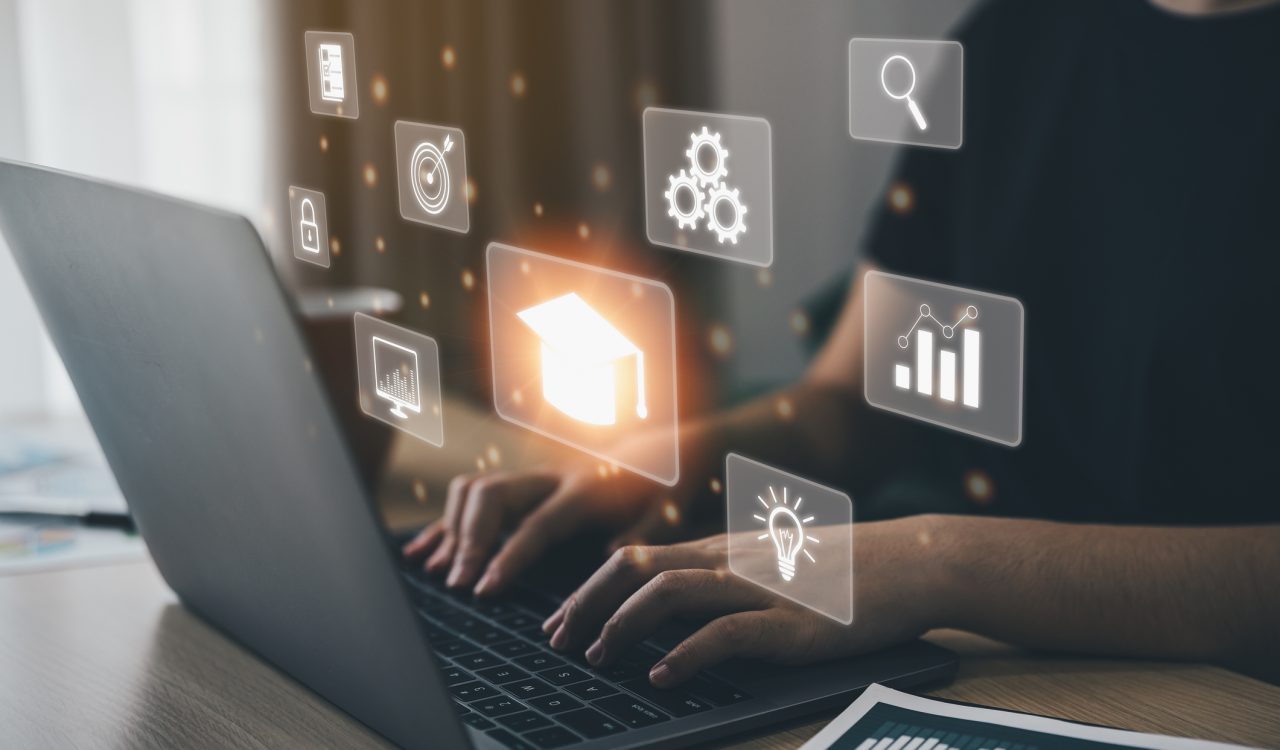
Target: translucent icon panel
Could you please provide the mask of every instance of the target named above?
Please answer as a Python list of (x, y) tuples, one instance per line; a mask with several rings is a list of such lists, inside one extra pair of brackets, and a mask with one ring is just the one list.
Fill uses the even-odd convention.
[(870, 405), (1011, 446), (1020, 444), (1022, 436), (1023, 347), (1024, 313), (1021, 303), (1014, 298), (870, 270), (864, 277), (865, 319), (864, 393)]
[(734, 453), (726, 457), (728, 553), (730, 571), (741, 577), (846, 625), (853, 621), (853, 523), (852, 501), (846, 494)]
[(956, 41), (937, 41), (855, 38), (850, 41), (848, 55), (849, 77), (849, 128), (851, 136), (856, 139), (953, 149), (960, 148), (963, 140), (963, 47)]
[(487, 252), (490, 326), (495, 408), (499, 417), (663, 484), (674, 485), (679, 478), (674, 325), (674, 299), (669, 288), (659, 282), (493, 242)]
[(359, 117), (358, 82), (356, 74), (355, 45), (353, 34), (343, 32), (307, 31), (304, 35), (304, 45), (307, 63), (309, 100), (311, 111), (316, 114), (354, 119)]
[(357, 313), (354, 319), (360, 406), (364, 413), (436, 446), (442, 446), (444, 441), (443, 409), (438, 346), (434, 340), (424, 335), (365, 314)]
[(394, 127), (400, 214), (404, 219), (463, 233), (469, 232), (469, 204), (467, 194), (466, 146), (464, 133), (458, 128), (397, 120)]
[(323, 193), (295, 186), (289, 186), (289, 197), (293, 253), (297, 259), (327, 268), (331, 265), (326, 201)]
[(656, 244), (766, 267), (773, 262), (773, 233), (771, 131), (768, 121), (761, 118), (666, 109), (650, 107), (643, 112), (646, 225), (649, 240)]

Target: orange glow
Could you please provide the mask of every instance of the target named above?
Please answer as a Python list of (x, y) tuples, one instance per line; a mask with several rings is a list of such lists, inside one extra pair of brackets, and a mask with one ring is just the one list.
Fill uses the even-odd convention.
[(375, 248), (378, 253), (385, 253), (386, 249), (386, 244), (384, 238), (380, 235), (375, 238)]
[(663, 516), (667, 523), (671, 525), (677, 525), (680, 521), (680, 512), (675, 503), (668, 499), (663, 501)]
[(904, 183), (899, 182), (891, 186), (888, 192), (888, 200), (891, 210), (898, 215), (905, 215), (910, 213), (914, 207), (915, 201), (914, 193), (910, 186)]
[(339, 239), (335, 236), (331, 236), (329, 241), (331, 255), (336, 256), (341, 255), (341, 244)]
[(322, 135), (319, 140), (319, 147), (322, 153), (327, 153), (329, 149), (329, 141), (327, 136)]
[(423, 480), (415, 480), (413, 483), (413, 492), (416, 500), (420, 503), (425, 503), (427, 499), (427, 490)]
[(427, 292), (424, 291), (419, 294), (419, 302), (422, 309), (428, 309), (430, 305), (430, 298)]
[(995, 491), (994, 484), (988, 474), (979, 469), (972, 469), (964, 475), (964, 483), (965, 491), (970, 500), (979, 505), (986, 506), (994, 499)]
[(496, 466), (501, 463), (501, 457), (500, 452), (496, 445), (490, 445), (487, 447), (486, 456), (489, 463)]
[(510, 82), (510, 88), (511, 92), (515, 97), (520, 98), (526, 94), (527, 88), (526, 79), (522, 73), (517, 72), (512, 75)]
[(540, 218), (543, 216), (544, 210), (543, 205), (539, 202), (535, 202), (534, 207), (534, 215)]
[(719, 478), (713, 477), (710, 481), (709, 485), (712, 492), (719, 495), (722, 491), (722, 484)]
[(375, 74), (372, 79), (371, 85), (372, 97), (375, 103), (381, 106), (387, 103), (389, 95), (389, 88), (386, 78), (381, 74)]
[(442, 48), (441, 55), (441, 60), (443, 67), (447, 70), (453, 70), (457, 62), (457, 57), (454, 48), (450, 45), (446, 45)]
[(584, 222), (578, 224), (577, 232), (580, 239), (585, 240), (589, 239), (590, 235), (590, 227)]
[(474, 205), (478, 197), (478, 189), (476, 183), (472, 178), (468, 178), (466, 184), (466, 191), (467, 201), (469, 205)]
[(365, 163), (363, 170), (363, 179), (367, 187), (372, 188), (376, 187), (378, 180), (378, 174), (376, 168), (370, 163)]
[(794, 408), (790, 398), (782, 397), (777, 400), (775, 404), (775, 411), (782, 420), (789, 421), (794, 417)]
[(461, 280), (464, 290), (471, 291), (475, 288), (476, 280), (474, 274), (470, 269), (464, 269), (461, 275)]

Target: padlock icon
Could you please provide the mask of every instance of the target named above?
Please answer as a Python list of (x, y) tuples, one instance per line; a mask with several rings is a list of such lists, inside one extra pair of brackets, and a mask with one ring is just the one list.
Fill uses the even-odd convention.
[(316, 254), (320, 253), (319, 229), (316, 220), (316, 214), (314, 205), (310, 197), (303, 199), (300, 208), (301, 218), (300, 223), (302, 250)]

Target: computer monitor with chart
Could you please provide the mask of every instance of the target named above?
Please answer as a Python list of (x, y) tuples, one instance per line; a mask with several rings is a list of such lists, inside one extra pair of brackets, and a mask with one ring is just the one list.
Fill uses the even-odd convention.
[(372, 341), (374, 370), (376, 386), (375, 391), (378, 398), (388, 401), (392, 404), (391, 414), (402, 419), (408, 418), (405, 409), (417, 413), (421, 411), (421, 402), (418, 378), (418, 356), (416, 351), (379, 337), (374, 337)]

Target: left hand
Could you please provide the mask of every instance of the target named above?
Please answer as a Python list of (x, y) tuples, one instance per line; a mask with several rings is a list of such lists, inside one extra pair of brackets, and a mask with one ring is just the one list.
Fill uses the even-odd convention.
[[(700, 670), (737, 655), (787, 664), (800, 664), (874, 650), (914, 638), (932, 626), (931, 591), (926, 591), (921, 541), (920, 519), (907, 519), (854, 525), (855, 622), (847, 627), (730, 573), (727, 569), (728, 536), (722, 535), (671, 546), (621, 548), (544, 623), (544, 631), (552, 633), (551, 646), (562, 651), (577, 647), (593, 639), (585, 654), (592, 666), (605, 666), (635, 644), (650, 636), (665, 620), (677, 616), (711, 621), (669, 652), (649, 673), (653, 685), (668, 688), (694, 676)], [(846, 571), (831, 571), (830, 575), (847, 575)]]

